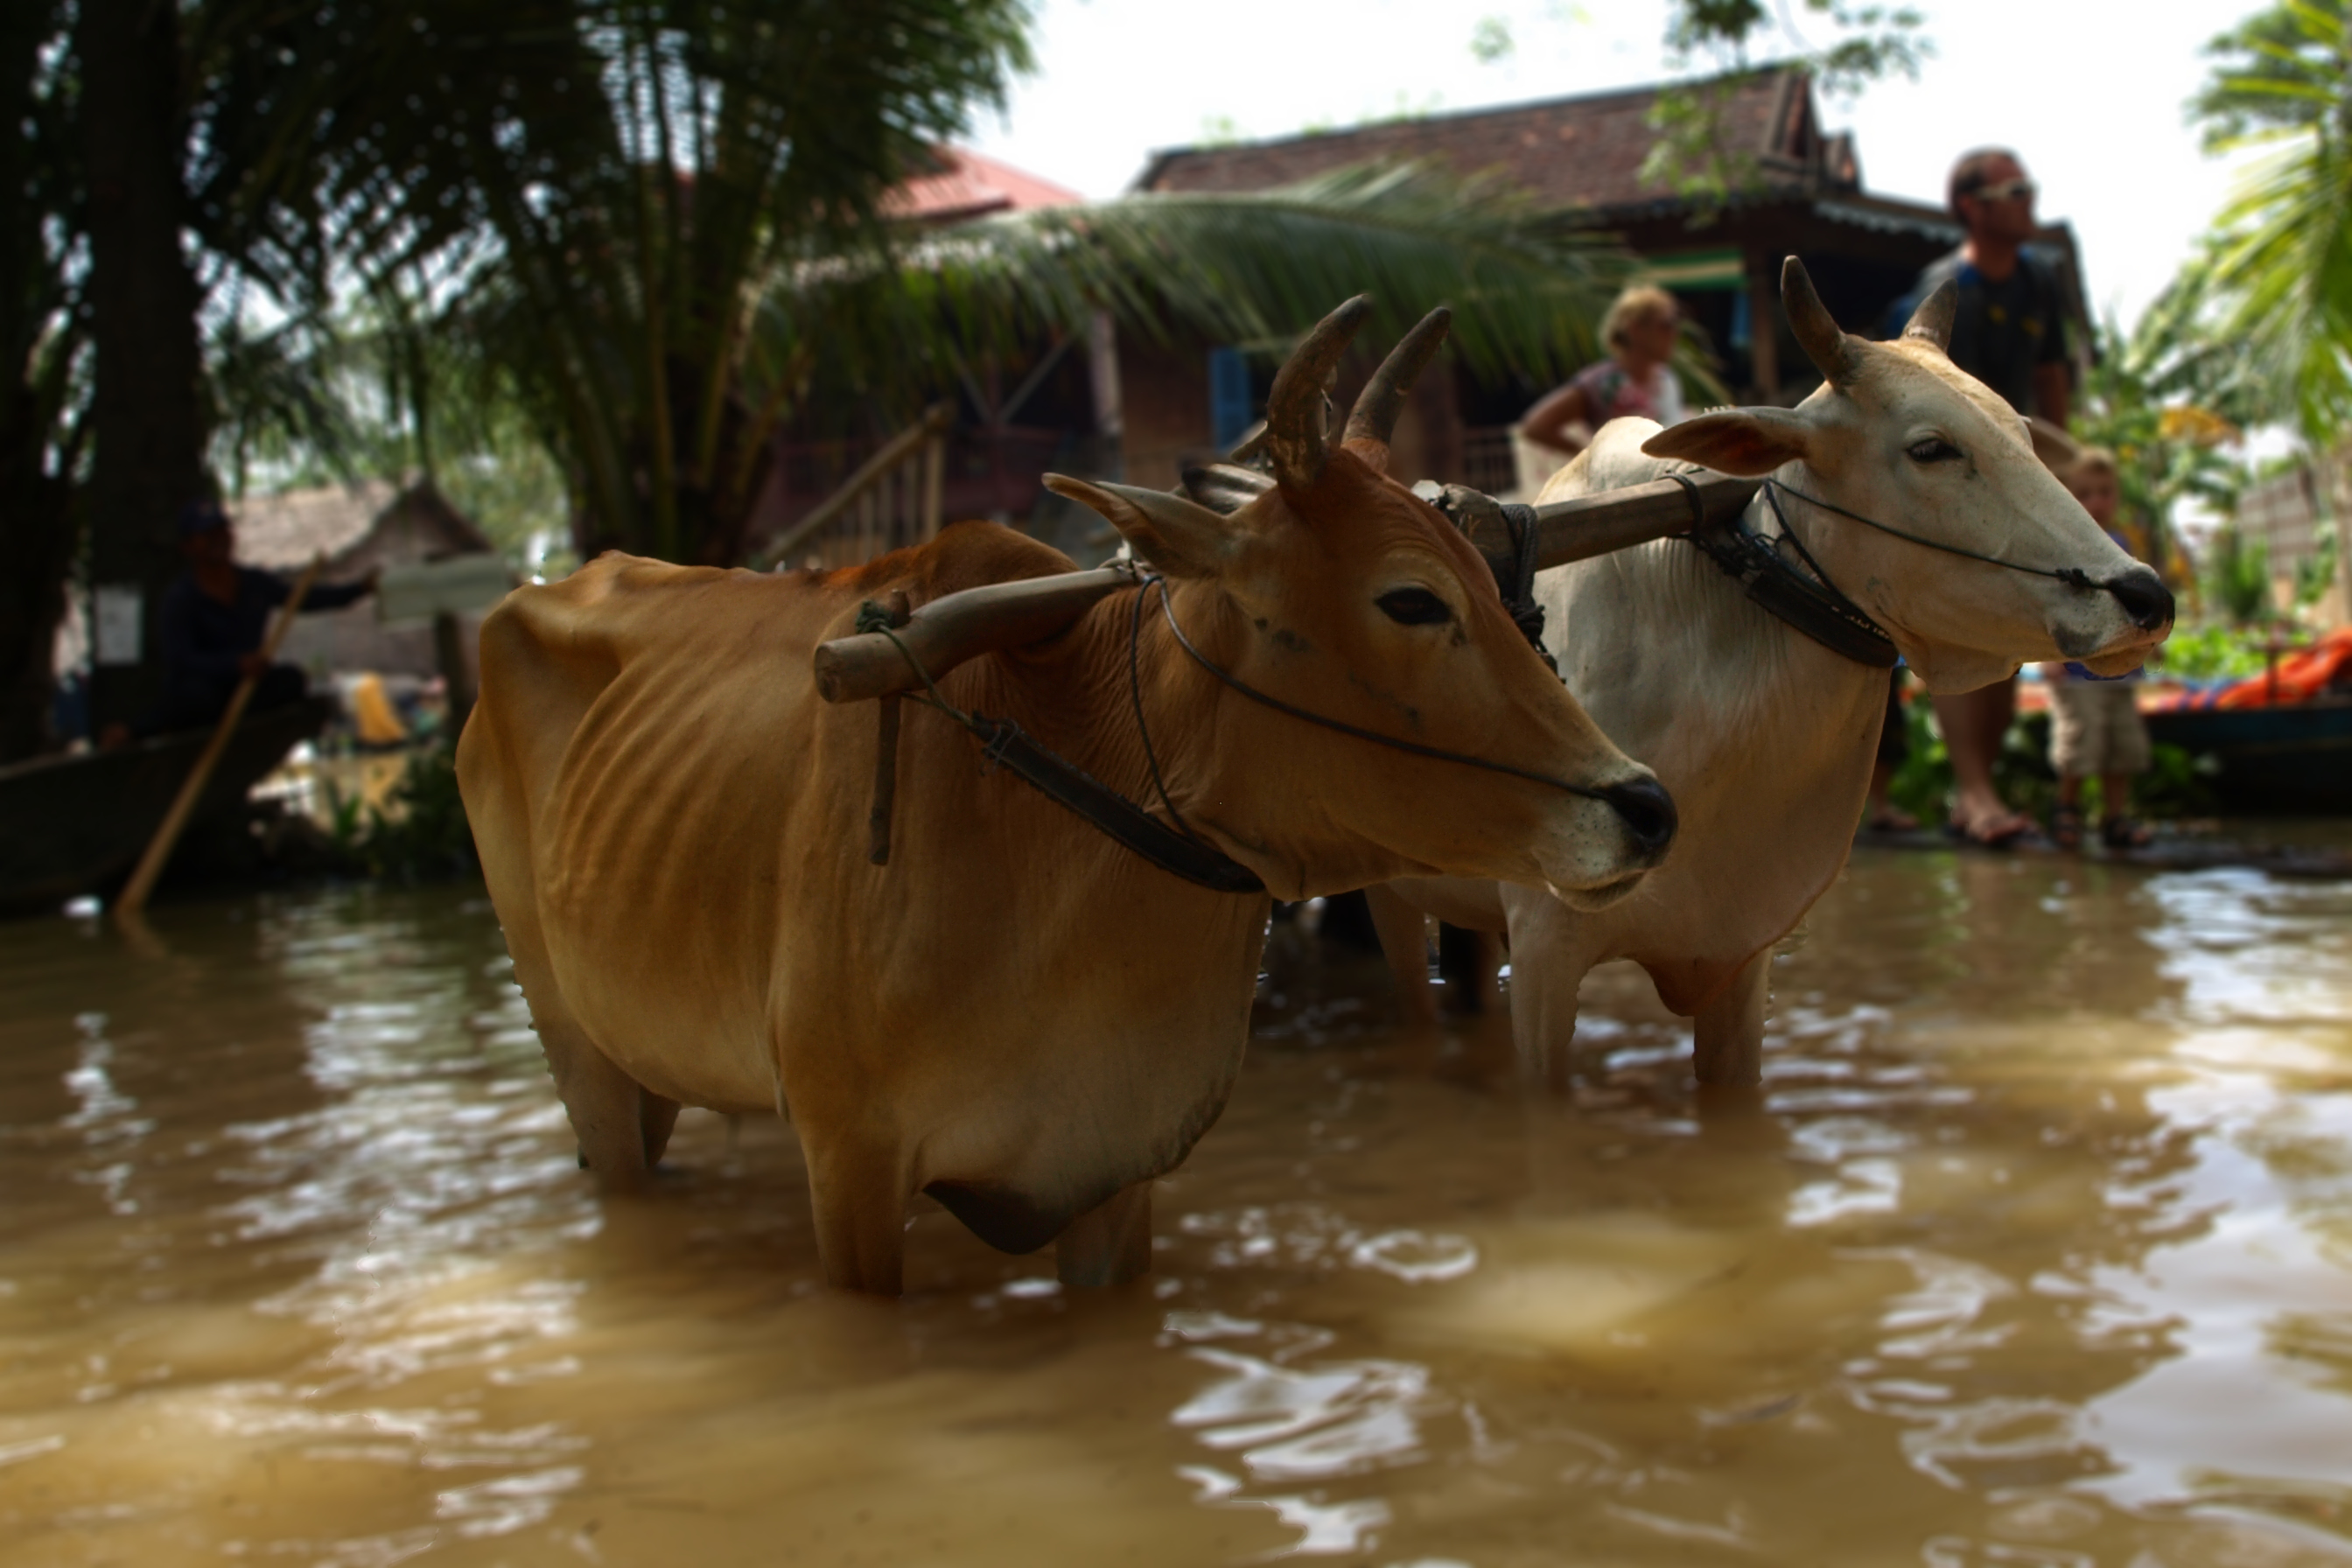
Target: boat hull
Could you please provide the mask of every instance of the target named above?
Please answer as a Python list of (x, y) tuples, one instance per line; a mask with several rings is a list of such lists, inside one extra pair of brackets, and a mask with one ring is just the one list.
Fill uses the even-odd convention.
[(2216, 759), (2220, 768), (2210, 782), (2224, 808), (2233, 812), (2352, 815), (2352, 700), (2263, 708), (2189, 710), (2149, 713), (2147, 718), (2151, 740)]
[[(100, 890), (128, 873), (160, 823), (211, 734), (202, 730), (162, 736), (114, 750), (39, 759), (0, 769), (0, 910), (53, 908), (66, 899)], [(331, 699), (313, 697), (246, 718), (227, 746), (191, 817), (191, 826), (240, 809), (253, 785), (275, 768), (297, 742), (316, 736), (335, 710)]]

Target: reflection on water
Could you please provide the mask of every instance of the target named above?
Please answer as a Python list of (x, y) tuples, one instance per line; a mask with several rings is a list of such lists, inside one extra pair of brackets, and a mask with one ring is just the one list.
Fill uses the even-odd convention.
[(845, 1300), (819, 1289), (802, 1164), (785, 1129), (688, 1113), (655, 1195), (606, 1209), (588, 1194), (487, 908), (461, 892), (344, 893), (163, 911), (163, 956), (134, 961), (105, 930), (60, 920), (0, 930), (0, 1555), (23, 1564), (281, 1560), (315, 1563), (1247, 1563), (1290, 1555), (1393, 1565), (1751, 1563), (2190, 1568), (2352, 1563), (2352, 889), (2227, 872), (2152, 878), (2045, 861), (1866, 856), (1780, 958), (1763, 1111), (1702, 1121), (1684, 1079), (1689, 1037), (1630, 969), (1594, 975), (1570, 1090), (1538, 1100), (1517, 1091), (1499, 1020), (1410, 1037), (1391, 1030), (1375, 971), (1311, 963), (1277, 941), (1259, 1042), (1226, 1118), (1160, 1195), (1156, 1278), (1118, 1293), (1065, 1293), (1045, 1258), (1003, 1258), (919, 1203), (902, 1303)]

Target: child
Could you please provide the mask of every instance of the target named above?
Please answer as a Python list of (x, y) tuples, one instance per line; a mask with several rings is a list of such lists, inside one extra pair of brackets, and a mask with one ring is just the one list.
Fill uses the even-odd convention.
[[(2129, 813), (2131, 777), (2147, 768), (2150, 753), (2146, 726), (2137, 709), (2136, 675), (2122, 679), (2100, 680), (2078, 665), (2044, 665), (2052, 702), (2051, 763), (2059, 775), (2058, 800), (2051, 824), (2053, 839), (2063, 848), (2080, 847), (2085, 825), (2080, 804), (2084, 778), (2095, 773), (2102, 779), (2104, 806), (2099, 837), (2108, 848), (2131, 848), (2147, 845), (2151, 835)], [(2116, 455), (2103, 447), (2086, 447), (2062, 479), (2094, 521), (2128, 551), (2129, 543), (2116, 521), (2120, 500)]]

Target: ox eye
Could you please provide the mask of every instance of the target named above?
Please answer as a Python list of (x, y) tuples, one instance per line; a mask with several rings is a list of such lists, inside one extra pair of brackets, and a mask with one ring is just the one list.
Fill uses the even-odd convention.
[(1932, 437), (1915, 443), (1906, 449), (1906, 455), (1915, 461), (1924, 464), (1957, 459), (1964, 456), (1959, 448), (1949, 441), (1938, 437)]
[(1376, 604), (1391, 620), (1403, 625), (1429, 625), (1444, 623), (1452, 619), (1451, 609), (1442, 598), (1425, 588), (1409, 587), (1391, 590), (1377, 598)]

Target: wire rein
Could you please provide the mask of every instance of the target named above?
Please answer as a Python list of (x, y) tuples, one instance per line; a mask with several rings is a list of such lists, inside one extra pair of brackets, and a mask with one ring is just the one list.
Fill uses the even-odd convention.
[(1264, 706), (1306, 722), (1413, 755), (1470, 766), (1547, 785), (1586, 798), (1606, 801), (1603, 792), (1503, 763), (1452, 752), (1386, 735), (1302, 709), (1255, 689), (1206, 658), (1186, 637), (1174, 616), (1164, 577), (1153, 577), (1149, 584), (1158, 587), (1164, 615), (1179, 646), (1198, 664), (1234, 691)]
[[(2048, 577), (2082, 591), (2095, 590), (2099, 586), (2080, 567), (2042, 568), (2008, 561), (1930, 538), (1911, 533), (1791, 487), (1775, 479), (1766, 478), (1762, 486), (1769, 500), (1776, 490), (1918, 546), (2024, 574)], [(1772, 508), (1786, 531), (1786, 521), (1775, 500)], [(1805, 547), (1790, 535), (1801, 553)], [(1812, 563), (1809, 553), (1805, 553), (1809, 564)]]

